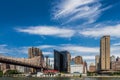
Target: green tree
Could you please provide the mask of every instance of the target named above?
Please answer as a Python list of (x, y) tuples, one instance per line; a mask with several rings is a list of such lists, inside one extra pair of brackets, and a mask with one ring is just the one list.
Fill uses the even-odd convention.
[(19, 74), (21, 73), (16, 70), (7, 70), (5, 73), (5, 75), (14, 74)]
[(0, 71), (0, 77), (4, 76), (3, 75), (3, 71)]

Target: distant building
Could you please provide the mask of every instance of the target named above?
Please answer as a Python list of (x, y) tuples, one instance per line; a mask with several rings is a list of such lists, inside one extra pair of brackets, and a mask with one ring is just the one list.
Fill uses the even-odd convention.
[(111, 62), (111, 70), (116, 71), (120, 71), (120, 61), (114, 61), (116, 62)]
[(120, 58), (118, 57), (117, 56), (116, 60), (112, 61), (111, 64), (111, 70), (116, 71), (120, 71)]
[(104, 36), (101, 38), (100, 45), (100, 70), (105, 71), (103, 70), (107, 71), (105, 70), (110, 70), (110, 36)]
[(76, 58), (73, 59), (71, 60), (70, 71), (70, 73), (74, 73), (85, 74), (87, 73), (87, 64), (88, 63), (84, 62), (81, 64), (76, 64), (74, 59)]
[(10, 69), (12, 70), (16, 70), (16, 65), (10, 65)]
[(28, 57), (31, 58), (32, 58), (36, 56), (41, 56), (42, 55), (42, 51), (38, 48), (37, 48), (31, 47), (33, 48), (29, 48), (28, 51)]
[(120, 61), (120, 58), (118, 57), (117, 56), (116, 61)]
[(9, 69), (10, 69), (10, 65), (5, 63), (2, 63), (1, 66), (1, 70), (3, 71)]
[(83, 64), (83, 60), (81, 56), (77, 56), (74, 58), (75, 64)]
[(67, 51), (60, 51), (54, 50), (54, 69), (59, 71), (62, 72), (70, 72), (70, 66), (71, 56), (69, 52)]
[(41, 59), (40, 60), (42, 61), (40, 62), (42, 66), (44, 62), (44, 57), (41, 50), (39, 48), (35, 48), (33, 47), (28, 49), (28, 54), (29, 58), (33, 58), (37, 56), (40, 56)]
[(98, 55), (95, 56), (95, 61), (96, 71), (99, 71), (100, 69), (100, 56)]
[[(42, 67), (44, 63), (44, 57), (41, 50), (39, 48), (31, 47), (33, 48), (29, 48), (28, 51), (28, 58), (33, 58), (37, 56), (40, 56), (40, 60), (38, 64), (39, 65), (40, 63)], [(33, 73), (37, 71), (35, 69), (31, 69), (30, 73), (31, 72)]]
[(70, 73), (78, 73), (83, 74), (83, 64), (73, 64), (75, 65), (70, 65), (71, 69)]
[(116, 61), (116, 59), (114, 55), (113, 54), (110, 58), (110, 62), (112, 62)]
[(114, 55), (113, 54), (110, 58), (110, 69), (112, 69), (113, 63), (116, 62), (116, 59)]
[(87, 68), (87, 64), (85, 60), (83, 63), (83, 74), (86, 74), (88, 70)]
[(31, 68), (26, 67), (22, 66), (16, 66), (16, 70), (22, 73), (29, 73), (31, 69)]
[(89, 72), (95, 72), (96, 71), (96, 67), (92, 62), (89, 67)]

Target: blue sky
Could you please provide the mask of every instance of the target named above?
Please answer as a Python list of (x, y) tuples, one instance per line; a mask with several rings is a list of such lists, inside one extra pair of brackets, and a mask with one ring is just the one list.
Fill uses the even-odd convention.
[(16, 57), (27, 57), (28, 52), (27, 49), (32, 46), (40, 48), (43, 52), (44, 55), (48, 55), (52, 60), (53, 56), (53, 49), (62, 50), (67, 50), (71, 53), (72, 57), (79, 55), (84, 57), (82, 58), (87, 61), (89, 65), (89, 63), (94, 62), (95, 56), (99, 54), (99, 52), (100, 38), (104, 35), (110, 35), (111, 37), (111, 55), (119, 56), (120, 50), (120, 33), (119, 35), (120, 29), (120, 1), (118, 0), (0, 0), (0, 51), (1, 55), (11, 56)]

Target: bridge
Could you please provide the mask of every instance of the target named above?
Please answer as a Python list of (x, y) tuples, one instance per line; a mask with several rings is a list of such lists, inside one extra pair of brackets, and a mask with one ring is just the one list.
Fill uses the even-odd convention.
[(4, 63), (16, 65), (28, 67), (36, 69), (50, 69), (49, 65), (47, 68), (44, 64), (44, 61), (41, 60), (41, 56), (37, 56), (33, 58), (28, 59), (22, 58), (14, 58), (10, 57), (0, 56), (0, 63)]

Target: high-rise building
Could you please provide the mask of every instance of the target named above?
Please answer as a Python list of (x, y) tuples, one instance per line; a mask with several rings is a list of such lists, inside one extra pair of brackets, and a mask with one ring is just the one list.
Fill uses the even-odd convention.
[(98, 55), (95, 56), (95, 61), (96, 71), (99, 71), (100, 67), (99, 61), (100, 63), (100, 56)]
[(100, 44), (100, 70), (110, 70), (110, 36), (106, 35), (107, 36), (103, 36), (101, 39)]
[(59, 71), (62, 72), (70, 72), (70, 66), (71, 56), (69, 52), (67, 51), (60, 51), (54, 50), (54, 69)]
[(81, 56), (77, 56), (74, 58), (75, 64), (83, 64), (83, 60)]
[(37, 48), (31, 47), (33, 48), (29, 48), (28, 51), (28, 57), (31, 58), (32, 58), (36, 56), (41, 56), (42, 55), (42, 51), (38, 48)]
[(40, 58), (41, 62), (41, 66), (44, 61), (44, 57), (41, 50), (39, 48), (35, 48), (33, 47), (28, 49), (28, 54), (29, 58), (32, 58), (36, 56), (40, 56), (41, 60)]
[(63, 67), (61, 65), (62, 61), (61, 57), (62, 59), (60, 52), (55, 50), (54, 50), (54, 69), (60, 71), (61, 71), (61, 67)]
[[(37, 56), (40, 56), (40, 62), (39, 61), (38, 65), (41, 64), (42, 67), (44, 63), (44, 57), (41, 50), (39, 48), (31, 47), (33, 48), (29, 48), (28, 51), (28, 58), (33, 58)], [(36, 72), (36, 70), (31, 68), (31, 71), (29, 71), (33, 73)]]

